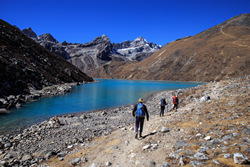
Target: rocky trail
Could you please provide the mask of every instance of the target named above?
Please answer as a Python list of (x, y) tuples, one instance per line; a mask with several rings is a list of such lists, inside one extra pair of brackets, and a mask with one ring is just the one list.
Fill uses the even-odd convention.
[(143, 134), (143, 138), (139, 140), (135, 139), (134, 124), (134, 119), (132, 116), (132, 105), (93, 112), (62, 116), (55, 117), (38, 125), (35, 125), (16, 136), (0, 137), (0, 163), (3, 166), (19, 166), (17, 165), (30, 166), (50, 167), (57, 166), (84, 166), (91, 167), (114, 166), (120, 167), (135, 166), (155, 167), (180, 166), (249, 166), (249, 160), (250, 130), (249, 123), (250, 101), (249, 97), (250, 79), (248, 75), (240, 78), (217, 82), (211, 82), (204, 85), (193, 88), (179, 90), (180, 107), (177, 112), (168, 112), (162, 117), (159, 116), (159, 102), (162, 97), (167, 98), (167, 103), (171, 102), (172, 94), (178, 91), (166, 91), (157, 93), (151, 96), (145, 103), (148, 108), (150, 116), (150, 121), (145, 121)]

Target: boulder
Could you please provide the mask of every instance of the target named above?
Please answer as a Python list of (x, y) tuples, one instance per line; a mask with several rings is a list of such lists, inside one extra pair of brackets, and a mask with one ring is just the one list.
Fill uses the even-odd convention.
[(4, 108), (1, 108), (0, 110), (0, 114), (8, 114), (8, 110)]
[(235, 165), (236, 164), (244, 164), (249, 163), (248, 157), (247, 157), (244, 155), (240, 153), (235, 153), (233, 157)]

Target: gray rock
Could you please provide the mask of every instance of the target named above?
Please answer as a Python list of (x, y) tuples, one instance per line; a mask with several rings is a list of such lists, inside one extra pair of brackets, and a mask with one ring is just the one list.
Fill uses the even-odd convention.
[(180, 156), (178, 154), (174, 153), (170, 153), (169, 156), (170, 157), (176, 159), (178, 159)]
[(168, 162), (164, 162), (161, 166), (162, 167), (170, 167), (171, 165), (172, 164)]
[(179, 166), (184, 166), (185, 165), (183, 161), (183, 160), (182, 156), (179, 161), (179, 165), (178, 163)]
[(59, 157), (58, 159), (59, 161), (63, 161), (65, 159), (63, 157)]
[(27, 161), (32, 159), (32, 156), (28, 154), (26, 156), (25, 154), (22, 158), (22, 161)]
[(220, 144), (221, 142), (222, 141), (218, 139), (215, 139), (211, 140), (211, 143), (214, 144)]
[(210, 96), (206, 95), (205, 94), (202, 98), (201, 96), (200, 102), (205, 102), (209, 100), (210, 100)]
[(0, 110), (0, 114), (7, 114), (8, 112), (8, 110), (4, 108), (1, 108)]
[(180, 140), (178, 141), (174, 144), (173, 148), (178, 149), (185, 147), (187, 144), (188, 143), (184, 140)]
[(42, 154), (42, 156), (46, 159), (48, 159), (51, 158), (54, 154), (55, 156), (55, 152), (51, 150), (46, 150), (48, 151), (44, 151)]
[(186, 150), (184, 149), (180, 149), (174, 152), (177, 154), (178, 154)]
[(78, 163), (82, 160), (79, 158), (74, 159), (71, 163), (71, 164), (75, 166), (76, 164), (77, 166), (77, 162)]
[(230, 158), (232, 156), (230, 154), (226, 154), (225, 153), (224, 158)]
[(171, 131), (167, 128), (165, 127), (164, 127), (162, 127), (161, 132), (164, 133)]
[(195, 161), (191, 161), (189, 164), (194, 167), (198, 167), (203, 164), (201, 163), (203, 162)]
[(10, 153), (6, 155), (5, 158), (9, 159), (14, 157), (12, 153), (11, 155)]
[(218, 165), (220, 164), (218, 160), (213, 160), (213, 164), (214, 163)]
[(238, 136), (238, 133), (234, 133), (232, 134), (233, 136), (234, 137)]
[(250, 140), (248, 138), (244, 138), (243, 141), (244, 142), (250, 144)]
[(112, 164), (112, 163), (108, 161), (108, 162), (105, 163), (106, 166), (111, 166)]
[(188, 150), (187, 153), (187, 155), (194, 155), (194, 152), (190, 150)]
[(243, 134), (248, 135), (250, 134), (250, 128), (246, 127), (245, 128), (242, 132)]
[(203, 153), (207, 151), (208, 150), (210, 149), (207, 147), (200, 147), (200, 150), (199, 148), (198, 152)]
[(230, 134), (231, 135), (226, 135), (222, 137), (222, 140), (232, 140), (232, 135)]
[(65, 152), (60, 152), (56, 155), (59, 157), (63, 157), (67, 155)]
[(201, 160), (208, 160), (209, 158), (203, 153), (197, 152), (194, 156), (196, 159)]
[(233, 157), (235, 165), (236, 164), (245, 164), (249, 162), (248, 158), (244, 155), (240, 153), (234, 153), (234, 157)]
[(12, 146), (13, 145), (9, 142), (7, 143), (5, 143), (4, 146), (6, 148), (8, 148)]

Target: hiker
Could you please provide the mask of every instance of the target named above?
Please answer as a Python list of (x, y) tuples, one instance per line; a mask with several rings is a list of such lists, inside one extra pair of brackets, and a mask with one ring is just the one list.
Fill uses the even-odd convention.
[(179, 100), (177, 95), (175, 96), (173, 96), (173, 100), (172, 101), (174, 105), (174, 108), (173, 106), (172, 110), (176, 109), (176, 113), (177, 112)]
[(165, 102), (165, 98), (162, 98), (161, 101), (160, 106), (161, 104), (160, 108), (161, 108), (160, 115), (161, 116), (159, 117), (164, 116), (165, 105), (167, 105), (166, 100)]
[(141, 97), (138, 101), (138, 104), (135, 105), (132, 113), (134, 118), (135, 117), (136, 117), (135, 124), (135, 131), (136, 133), (135, 138), (138, 138), (138, 128), (140, 128), (139, 137), (140, 138), (142, 138), (143, 124), (144, 124), (145, 114), (147, 118), (147, 122), (149, 119), (149, 115), (147, 109), (147, 107), (143, 104), (143, 100)]

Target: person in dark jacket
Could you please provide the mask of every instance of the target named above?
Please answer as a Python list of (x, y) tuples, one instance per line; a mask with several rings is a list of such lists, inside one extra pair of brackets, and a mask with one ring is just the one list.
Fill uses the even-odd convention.
[(135, 105), (132, 113), (134, 118), (136, 118), (135, 123), (135, 131), (136, 133), (135, 138), (138, 138), (138, 130), (140, 127), (139, 137), (142, 138), (142, 134), (144, 122), (145, 116), (146, 116), (148, 122), (149, 118), (149, 115), (147, 109), (147, 107), (143, 104), (143, 100), (141, 97), (138, 101), (138, 104)]
[(167, 105), (165, 98), (162, 98), (161, 100), (161, 104), (160, 108), (161, 106), (160, 117), (163, 116), (164, 116), (165, 105)]

